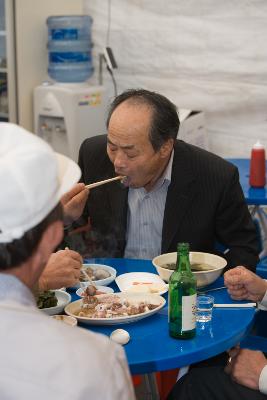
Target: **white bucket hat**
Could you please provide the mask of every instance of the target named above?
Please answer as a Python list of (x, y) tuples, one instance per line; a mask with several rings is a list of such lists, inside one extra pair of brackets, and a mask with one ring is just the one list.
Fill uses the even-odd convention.
[(0, 243), (9, 243), (16, 239), (20, 239), (26, 232), (40, 223), (58, 203), (63, 194), (70, 190), (79, 179), (81, 175), (80, 169), (76, 163), (65, 156), (54, 152), (50, 146), (40, 138), (20, 127), (14, 124), (8, 123), (0, 123)]

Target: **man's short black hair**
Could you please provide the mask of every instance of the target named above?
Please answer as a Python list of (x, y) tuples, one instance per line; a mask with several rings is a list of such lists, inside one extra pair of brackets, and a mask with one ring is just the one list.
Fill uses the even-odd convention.
[(117, 96), (111, 104), (108, 115), (106, 124), (108, 129), (111, 116), (115, 109), (122, 103), (126, 101), (136, 105), (140, 105), (144, 104), (152, 109), (152, 114), (151, 127), (149, 137), (152, 145), (155, 151), (158, 151), (163, 144), (165, 142), (169, 139), (176, 140), (180, 124), (176, 106), (169, 100), (161, 94), (143, 89), (129, 89)]
[(44, 232), (49, 225), (55, 221), (63, 221), (63, 212), (62, 207), (60, 202), (48, 215), (45, 219), (36, 226), (25, 233), (22, 238), (14, 240), (10, 243), (0, 243), (0, 270), (7, 270), (18, 266), (29, 259), (34, 252), (38, 245)]

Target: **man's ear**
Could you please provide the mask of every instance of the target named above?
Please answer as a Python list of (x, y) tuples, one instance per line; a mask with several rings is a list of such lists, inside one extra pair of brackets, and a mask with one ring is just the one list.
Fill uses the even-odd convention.
[(165, 142), (164, 142), (159, 151), (160, 153), (161, 158), (165, 158), (169, 156), (173, 148), (174, 144), (174, 140), (173, 139), (169, 139)]
[(51, 254), (59, 244), (61, 241), (63, 237), (63, 222), (61, 221), (54, 221), (46, 228), (38, 245), (38, 249), (43, 258), (43, 259), (47, 260)]

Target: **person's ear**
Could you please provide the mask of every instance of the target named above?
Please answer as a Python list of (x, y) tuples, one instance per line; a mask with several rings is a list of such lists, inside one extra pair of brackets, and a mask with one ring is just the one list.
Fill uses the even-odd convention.
[(173, 148), (174, 144), (174, 140), (173, 139), (169, 139), (165, 142), (164, 142), (159, 151), (160, 153), (161, 158), (165, 158), (169, 156)]
[(38, 245), (38, 251), (42, 256), (43, 260), (47, 260), (51, 254), (59, 244), (61, 241), (63, 237), (63, 225), (62, 221), (54, 221), (46, 228)]

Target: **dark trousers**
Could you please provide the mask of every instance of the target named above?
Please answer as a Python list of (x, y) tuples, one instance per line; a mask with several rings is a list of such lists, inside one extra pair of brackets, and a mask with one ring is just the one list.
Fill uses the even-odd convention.
[(168, 397), (167, 400), (267, 400), (267, 395), (261, 394), (259, 391), (253, 390), (238, 384), (231, 380), (230, 376), (224, 372), (224, 367), (225, 355), (219, 355), (220, 359), (216, 358), (208, 360), (205, 362), (194, 365), (187, 374), (180, 379), (175, 385)]

